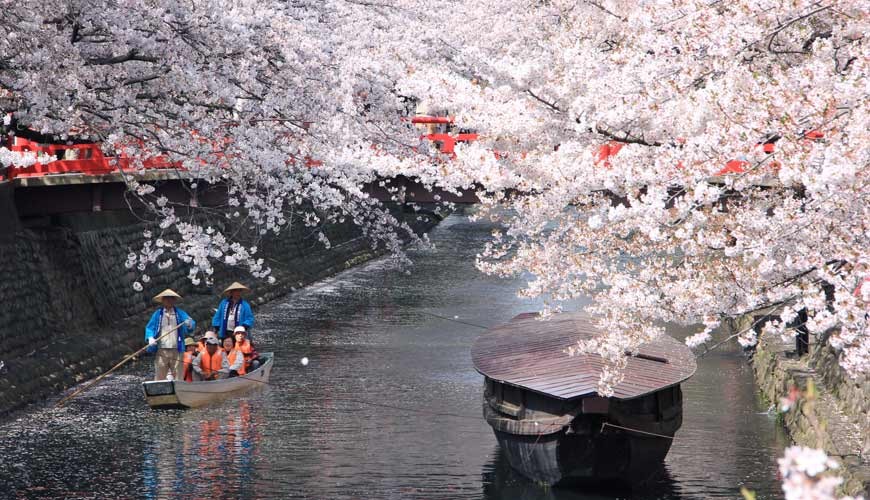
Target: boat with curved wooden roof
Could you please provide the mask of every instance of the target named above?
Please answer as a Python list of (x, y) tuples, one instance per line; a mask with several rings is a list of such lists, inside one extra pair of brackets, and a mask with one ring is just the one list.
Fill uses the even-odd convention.
[(562, 313), (542, 322), (534, 313), (526, 313), (481, 334), (472, 346), (472, 360), (476, 369), (485, 377), (483, 413), (513, 468), (532, 480), (549, 485), (612, 481), (642, 483), (659, 471), (682, 420), (682, 395), (680, 384), (694, 374), (696, 368), (695, 355), (682, 343), (666, 335), (643, 345), (634, 353), (628, 353), (624, 379), (614, 388), (612, 397), (599, 397), (596, 388), (606, 362), (596, 354), (567, 355), (566, 349), (580, 340), (587, 340), (602, 335), (588, 315), (581, 313)]

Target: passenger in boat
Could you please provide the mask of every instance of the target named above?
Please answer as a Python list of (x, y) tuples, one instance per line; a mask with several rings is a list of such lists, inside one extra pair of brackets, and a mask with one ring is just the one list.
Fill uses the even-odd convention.
[(205, 332), (205, 334), (200, 338), (198, 342), (197, 353), (206, 351), (205, 345), (208, 338), (213, 338), (218, 340), (217, 334), (213, 331), (210, 330)]
[(222, 379), (227, 377), (229, 373), (229, 364), (223, 349), (220, 348), (220, 341), (214, 338), (208, 338), (206, 341), (206, 350), (198, 354), (193, 363), (194, 376), (194, 380), (206, 381)]
[(232, 336), (228, 336), (223, 339), (223, 346), (229, 365), (229, 377), (234, 377), (240, 375), (244, 375), (246, 371), (245, 361), (243, 353), (237, 349), (235, 338)]
[(243, 353), (245, 359), (246, 371), (250, 372), (258, 368), (260, 364), (259, 356), (251, 341), (247, 339), (247, 333), (245, 327), (241, 326), (237, 326), (234, 330), (236, 349)]
[(193, 362), (198, 352), (198, 343), (191, 337), (187, 337), (185, 340), (185, 352), (183, 358), (183, 380), (186, 382), (193, 382)]
[(242, 294), (251, 290), (239, 282), (234, 282), (223, 291), (226, 297), (222, 299), (213, 317), (212, 324), (220, 339), (231, 336), (236, 326), (244, 326), (249, 334), (249, 336), (254, 323), (254, 318), (250, 303), (242, 298)]
[(163, 305), (158, 310), (154, 312), (145, 328), (145, 340), (149, 343), (148, 352), (155, 353), (155, 375), (154, 380), (165, 380), (170, 371), (176, 379), (182, 372), (183, 366), (184, 340), (194, 329), (195, 323), (186, 312), (175, 306), (181, 296), (169, 288), (154, 297), (154, 301)]

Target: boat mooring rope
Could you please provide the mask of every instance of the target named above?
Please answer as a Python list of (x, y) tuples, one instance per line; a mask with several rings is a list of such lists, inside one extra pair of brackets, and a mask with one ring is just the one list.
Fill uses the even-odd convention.
[(606, 422), (604, 422), (601, 428), (601, 432), (603, 432), (605, 426), (612, 427), (642, 434), (674, 440), (674, 436), (669, 436), (650, 432), (637, 429), (630, 428), (617, 425)]
[[(369, 401), (355, 399), (336, 397), (330, 397), (331, 400), (356, 403), (365, 405), (382, 407), (421, 414), (474, 420), (478, 421), (483, 420), (483, 416), (475, 416), (425, 410), (382, 403), (377, 403)], [(233, 378), (242, 378), (260, 383), (266, 385), (277, 385), (271, 382), (260, 380), (241, 375)], [(185, 388), (185, 392), (202, 393), (212, 393), (209, 391), (198, 391)]]
[(453, 322), (478, 328), (486, 330), (492, 327), (485, 326), (461, 320), (457, 318), (452, 318), (445, 316), (433, 313), (426, 311), (418, 311), (423, 314), (427, 315), (444, 320)]
[[(266, 385), (275, 385), (270, 382), (254, 378), (244, 375), (237, 375), (239, 376), (222, 379), (219, 380), (243, 379), (252, 381), (260, 383)], [(192, 389), (185, 388), (185, 392), (198, 393), (213, 393), (213, 391), (200, 391)]]
[[(330, 397), (331, 400), (385, 408), (425, 415), (455, 418), (478, 421), (486, 419), (482, 416), (475, 416), (451, 413), (447, 412), (438, 412), (429, 410), (406, 407), (391, 404), (375, 402), (357, 399), (337, 397)], [(603, 421), (600, 432), (604, 431), (605, 427), (611, 427), (631, 432), (674, 440), (674, 437), (633, 428), (618, 425)], [(242, 375), (234, 378), (242, 378), (258, 382), (265, 385), (277, 385), (267, 381), (259, 380)], [(550, 433), (539, 433), (535, 442), (536, 444), (540, 437)], [(210, 391), (198, 391), (186, 389), (189, 392), (204, 393)]]
[(481, 416), (475, 416), (425, 410), (399, 406), (382, 403), (376, 403), (368, 401), (345, 398), (330, 398), (330, 399), (347, 402), (352, 402), (365, 405), (382, 407), (421, 414), (466, 419), (478, 421), (485, 419)]

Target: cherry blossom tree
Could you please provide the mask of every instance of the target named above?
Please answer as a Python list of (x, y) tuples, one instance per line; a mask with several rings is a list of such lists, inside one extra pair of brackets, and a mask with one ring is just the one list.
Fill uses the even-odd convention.
[[(221, 213), (259, 233), (287, 230), (291, 210), (309, 225), (348, 218), (398, 255), (411, 231), (360, 189), (364, 183), (403, 174), (446, 189), (480, 187), (482, 214), (504, 224), (478, 259), (479, 269), (502, 277), (531, 273), (522, 295), (546, 298), (552, 309), (577, 296), (590, 296), (606, 336), (571, 349), (599, 352), (610, 363), (598, 387), (605, 396), (620, 379), (626, 353), (662, 333), (661, 322), (705, 325), (688, 343), (695, 348), (711, 342), (721, 324), (749, 315), (770, 319), (734, 335), (742, 345), (753, 346), (761, 336), (791, 336), (800, 322), (839, 351), (841, 364), (852, 377), (865, 377), (870, 365), (867, 310), (870, 303), (870, 213), (868, 88), (870, 12), (864, 3), (845, 0), (659, 0), (655, 1), (347, 0), (149, 2), (80, 0), (4, 1), (0, 45), (0, 88), (19, 99), (14, 119), (42, 133), (89, 138), (142, 159), (158, 155), (183, 164), (195, 180), (228, 186), (230, 210)], [(128, 260), (130, 267), (169, 266), (173, 255), (190, 267), (192, 280), (208, 279), (215, 261), (247, 266), (256, 275), (268, 274), (253, 245), (240, 242), (197, 219), (179, 216), (177, 207), (130, 179), (131, 188), (148, 201), (164, 232)], [(415, 99), (449, 110), (459, 126), (478, 130), (480, 141), (459, 146), (452, 162), (425, 148), (405, 120)]]
[[(185, 167), (193, 190), (200, 184), (227, 186), (229, 202), (218, 214), (199, 208), (199, 218), (187, 217), (189, 206), (179, 206), (153, 194), (154, 187), (129, 178), (130, 189), (145, 201), (161, 230), (148, 233), (149, 244), (129, 258), (128, 265), (144, 272), (154, 266), (168, 266), (173, 255), (187, 265), (194, 283), (211, 276), (214, 261), (247, 267), (256, 277), (270, 272), (256, 256), (256, 238), (244, 242), (233, 236), (242, 225), (256, 236), (289, 228), (293, 220), (315, 228), (322, 222), (352, 220), (378, 245), (384, 245), (399, 257), (401, 243), (417, 236), (377, 201), (361, 191), (361, 186), (378, 178), (370, 159), (375, 153), (409, 162), (417, 139), (409, 124), (399, 120), (407, 106), (407, 98), (396, 93), (394, 68), (372, 55), (389, 47), (379, 43), (388, 28), (382, 8), (339, 1), (255, 2), (82, 1), (2, 1), (0, 56), (0, 90), (17, 101), (12, 117), (18, 125), (62, 140), (91, 140), (101, 143), (107, 155), (124, 154), (140, 163), (158, 157)], [(3, 163), (27, 166), (38, 159), (6, 152), (0, 153)], [(218, 216), (230, 218), (227, 232), (208, 222)], [(368, 37), (356, 36), (365, 27)], [(394, 57), (396, 69), (405, 65)]]
[[(870, 302), (870, 187), (868, 165), (868, 8), (853, 2), (704, 1), (622, 2), (556, 2), (480, 2), (453, 10), (450, 20), (451, 63), (466, 70), (449, 77), (418, 72), (400, 83), (402, 90), (454, 109), (458, 122), (478, 128), (485, 140), (461, 149), (447, 181), (460, 185), (480, 181), (491, 193), (488, 216), (506, 223), (478, 260), (482, 271), (503, 276), (532, 273), (523, 294), (548, 299), (554, 309), (563, 300), (589, 295), (607, 336), (570, 349), (597, 352), (610, 361), (598, 387), (605, 396), (621, 380), (627, 352), (661, 333), (661, 323), (704, 324), (703, 330), (686, 341), (693, 348), (709, 342), (722, 323), (744, 317), (766, 317), (762, 335), (791, 337), (801, 324), (839, 351), (841, 364), (854, 378), (865, 381), (870, 362), (867, 313)], [(791, 448), (780, 463), (788, 498), (833, 498), (838, 479), (817, 473), (833, 465), (821, 451)], [(757, 344), (759, 323), (734, 334), (744, 347)]]
[[(461, 149), (445, 180), (459, 186), (479, 181), (491, 192), (489, 215), (507, 224), (480, 256), (480, 269), (497, 275), (533, 274), (523, 294), (547, 297), (556, 308), (561, 301), (583, 295), (596, 297), (595, 310), (609, 336), (576, 349), (595, 350), (613, 363), (599, 385), (605, 395), (619, 379), (626, 351), (661, 333), (660, 322), (704, 323), (704, 330), (687, 341), (694, 347), (706, 343), (722, 321), (754, 314), (768, 316), (763, 335), (794, 335), (798, 314), (807, 313), (810, 333), (829, 335), (847, 372), (859, 378), (870, 366), (866, 311), (870, 294), (868, 144), (868, 9), (853, 2), (572, 2), (481, 2), (449, 9), (450, 77), (433, 68), (418, 71), (399, 82), (400, 90), (454, 109), (458, 122), (477, 128), (485, 139)], [(757, 343), (757, 329), (747, 328), (735, 336), (746, 347)], [(504, 196), (506, 187), (523, 194)]]

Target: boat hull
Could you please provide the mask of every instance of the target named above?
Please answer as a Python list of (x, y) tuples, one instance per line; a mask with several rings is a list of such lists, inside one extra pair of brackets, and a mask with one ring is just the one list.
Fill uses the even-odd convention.
[(605, 483), (639, 485), (656, 476), (661, 470), (663, 462), (671, 446), (671, 439), (650, 437), (629, 438), (625, 436), (589, 437), (569, 434), (565, 431), (541, 436), (516, 435), (498, 431), (494, 431), (499, 444), (512, 468), (533, 481), (550, 486), (563, 486), (581, 484)]
[(219, 401), (234, 397), (255, 387), (261, 387), (268, 384), (271, 371), (274, 361), (274, 355), (270, 353), (264, 353), (260, 355), (263, 360), (262, 365), (255, 370), (245, 375), (214, 381), (185, 382), (181, 381), (148, 381), (143, 383), (143, 389), (147, 403), (151, 408), (160, 409), (194, 408), (204, 406)]
[(533, 481), (549, 486), (579, 484), (617, 484), (623, 487), (641, 484), (657, 476), (663, 469), (662, 465), (672, 443), (672, 439), (682, 422), (682, 395), (678, 385), (628, 401), (594, 397), (562, 401), (515, 388), (508, 390), (487, 379), (483, 409), (484, 417), (493, 430), (505, 457), (512, 468)]

